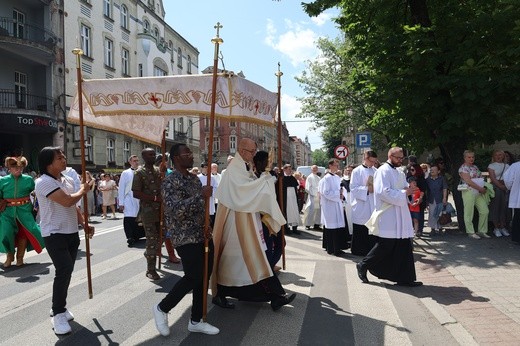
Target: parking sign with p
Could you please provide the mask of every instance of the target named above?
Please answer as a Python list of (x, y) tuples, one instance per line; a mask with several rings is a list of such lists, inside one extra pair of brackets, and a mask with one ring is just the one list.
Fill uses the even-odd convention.
[(371, 147), (371, 133), (369, 132), (364, 132), (362, 133), (357, 133), (356, 136), (356, 147), (359, 148), (367, 148)]

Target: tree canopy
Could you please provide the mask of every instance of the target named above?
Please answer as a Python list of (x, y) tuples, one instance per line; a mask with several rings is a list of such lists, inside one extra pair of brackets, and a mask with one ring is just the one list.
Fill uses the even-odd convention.
[(353, 126), (357, 129), (375, 131), (386, 146), (397, 145), (418, 152), (438, 147), (448, 164), (460, 164), (463, 150), (482, 144), (491, 144), (498, 140), (519, 141), (518, 125), (520, 104), (520, 0), (429, 0), (386, 0), (372, 1), (350, 0), (318, 0), (302, 4), (308, 14), (314, 17), (330, 7), (338, 7), (341, 13), (335, 20), (345, 34), (344, 38), (332, 41), (323, 39), (318, 43), (324, 55), (310, 64), (308, 70), (296, 79), (303, 85), (307, 96), (302, 99), (302, 116), (312, 116), (317, 124), (326, 126), (323, 140), (331, 147), (333, 138), (341, 138), (346, 126)]

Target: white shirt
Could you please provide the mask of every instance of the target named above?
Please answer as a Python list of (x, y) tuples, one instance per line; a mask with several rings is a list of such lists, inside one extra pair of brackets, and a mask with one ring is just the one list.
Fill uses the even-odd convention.
[(503, 176), (503, 179), (506, 186), (510, 191), (509, 201), (508, 208), (520, 208), (520, 162), (516, 162), (511, 165), (506, 171)]
[(41, 233), (44, 238), (54, 233), (67, 234), (78, 233), (78, 218), (76, 205), (65, 207), (60, 204), (49, 199), (48, 196), (60, 189), (69, 195), (75, 192), (73, 180), (69, 177), (62, 175), (58, 180), (51, 176), (44, 174), (35, 181), (35, 192), (39, 203), (40, 225)]
[(327, 173), (319, 182), (318, 191), (320, 195), (321, 211), (321, 222), (327, 229), (333, 229), (345, 227), (344, 213), (343, 204), (340, 196), (341, 192), (341, 178), (334, 174)]
[(374, 176), (376, 169), (375, 167), (366, 167), (361, 165), (353, 169), (351, 176), (350, 184), (352, 212), (352, 222), (356, 224), (363, 225), (368, 221), (375, 207), (373, 193), (368, 194), (367, 182), (370, 176)]
[(133, 179), (136, 171), (130, 168), (123, 171), (121, 174), (119, 182), (118, 196), (119, 206), (123, 206), (124, 208), (123, 212), (125, 217), (137, 217), (139, 209), (139, 199), (133, 198), (132, 185)]
[(391, 206), (382, 213), (378, 221), (379, 237), (397, 239), (413, 238), (414, 234), (411, 216), (408, 206), (408, 201), (405, 190), (408, 186), (405, 174), (401, 171), (394, 168), (385, 162), (374, 174), (374, 187), (375, 209), (380, 211), (387, 205)]
[[(209, 210), (209, 214), (214, 216), (215, 212), (215, 197), (214, 197), (218, 186), (217, 182), (214, 176), (210, 174), (211, 180), (210, 184), (213, 188), (212, 195), (209, 200), (209, 205), (210, 203)], [(202, 184), (202, 186), (206, 186), (207, 184), (207, 176), (199, 173), (198, 177)]]
[(311, 197), (312, 196), (316, 196), (318, 192), (318, 188), (319, 182), (321, 179), (317, 174), (311, 173), (307, 178), (305, 184), (305, 189)]

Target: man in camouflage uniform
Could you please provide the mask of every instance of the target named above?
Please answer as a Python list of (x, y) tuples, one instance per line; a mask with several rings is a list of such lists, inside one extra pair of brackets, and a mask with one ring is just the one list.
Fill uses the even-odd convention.
[(156, 257), (160, 249), (162, 243), (159, 236), (160, 224), (161, 186), (161, 178), (159, 168), (154, 165), (156, 158), (156, 153), (154, 149), (150, 148), (145, 148), (142, 152), (142, 158), (145, 164), (138, 169), (135, 174), (132, 185), (132, 190), (134, 197), (140, 200), (140, 204), (139, 215), (145, 229), (146, 243), (146, 247), (144, 255), (147, 261), (147, 266), (146, 277), (153, 280), (161, 279), (155, 269)]

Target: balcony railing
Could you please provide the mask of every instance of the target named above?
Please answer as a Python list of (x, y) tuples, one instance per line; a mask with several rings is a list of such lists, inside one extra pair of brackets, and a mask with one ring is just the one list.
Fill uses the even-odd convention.
[(40, 96), (24, 93), (18, 93), (13, 90), (0, 90), (0, 108), (10, 108), (21, 109), (34, 110), (46, 112), (53, 110), (53, 106), (52, 99), (46, 97)]
[(51, 32), (47, 30), (42, 27), (32, 24), (19, 22), (11, 18), (5, 17), (0, 17), (0, 36), (7, 36), (30, 41), (40, 43), (45, 46), (52, 49), (55, 45), (57, 41), (57, 37)]

